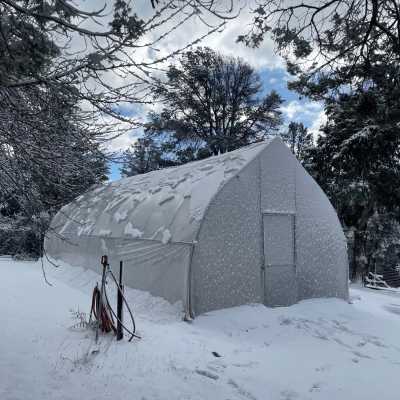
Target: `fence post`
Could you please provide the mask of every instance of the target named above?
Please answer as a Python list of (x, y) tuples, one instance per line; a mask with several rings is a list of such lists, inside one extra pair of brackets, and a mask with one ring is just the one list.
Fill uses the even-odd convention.
[(123, 261), (120, 261), (119, 280), (117, 295), (117, 340), (119, 340), (123, 339), (122, 319), (123, 317), (123, 300), (122, 296), (123, 288), (122, 281), (123, 265)]

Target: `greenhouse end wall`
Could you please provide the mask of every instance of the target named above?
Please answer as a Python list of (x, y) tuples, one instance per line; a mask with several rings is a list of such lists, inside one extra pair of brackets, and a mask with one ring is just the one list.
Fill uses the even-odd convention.
[(199, 314), (212, 310), (235, 306), (248, 303), (262, 302), (260, 273), (262, 261), (262, 239), (260, 213), (260, 179), (258, 162), (256, 158), (234, 177), (222, 188), (211, 202), (205, 214), (194, 250), (192, 268), (193, 295), (194, 313)]
[(348, 263), (346, 239), (336, 212), (325, 194), (319, 186), (300, 164), (296, 170), (296, 231), (297, 265), (299, 300), (320, 297), (336, 297), (348, 300)]

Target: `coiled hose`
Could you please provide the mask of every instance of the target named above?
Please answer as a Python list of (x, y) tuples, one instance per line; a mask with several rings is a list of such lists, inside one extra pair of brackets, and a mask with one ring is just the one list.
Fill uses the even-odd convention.
[(92, 301), (90, 316), (90, 320), (94, 316), (95, 320), (100, 321), (100, 325), (102, 332), (108, 333), (113, 330), (116, 334), (116, 329), (113, 318), (112, 314), (109, 313), (109, 306), (107, 303), (107, 308), (103, 301), (101, 307), (100, 314), (99, 318), (97, 311), (100, 307), (100, 303), (101, 293), (97, 285), (93, 288)]
[[(129, 329), (118, 317), (111, 305), (107, 294), (106, 283), (106, 279), (104, 279), (103, 288), (104, 297), (106, 302), (102, 301), (102, 308), (100, 314), (100, 325), (102, 331), (108, 333), (112, 331), (116, 334), (118, 332), (114, 322), (114, 317), (119, 324), (120, 322), (122, 329), (130, 335), (129, 342), (135, 337), (140, 338), (136, 333), (136, 326), (132, 311), (111, 269), (107, 269), (106, 276), (110, 275), (116, 286), (120, 294), (131, 319), (132, 329)], [(101, 292), (97, 284), (93, 291), (90, 315), (90, 321), (92, 317), (92, 314), (97, 321), (99, 320), (97, 313), (100, 302)]]

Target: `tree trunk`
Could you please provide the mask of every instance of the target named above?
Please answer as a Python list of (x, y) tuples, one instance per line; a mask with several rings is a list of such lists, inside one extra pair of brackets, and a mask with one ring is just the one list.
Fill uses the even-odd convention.
[(353, 246), (352, 263), (351, 280), (354, 282), (360, 279), (365, 275), (366, 271), (366, 265), (367, 267), (365, 252), (365, 237), (364, 232), (360, 231), (355, 231), (354, 235)]

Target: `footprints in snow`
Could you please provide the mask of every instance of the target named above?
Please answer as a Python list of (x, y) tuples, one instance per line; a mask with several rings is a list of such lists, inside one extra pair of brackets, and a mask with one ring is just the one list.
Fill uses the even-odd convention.
[(211, 379), (215, 380), (219, 379), (219, 376), (217, 374), (210, 372), (206, 370), (198, 369), (195, 370), (197, 374), (204, 376)]
[[(249, 391), (239, 384), (234, 380), (230, 378), (226, 381), (220, 380), (222, 377), (227, 367), (227, 365), (219, 359), (217, 359), (208, 363), (205, 369), (196, 368), (195, 371), (197, 374), (212, 380), (215, 381), (226, 383), (230, 386), (242, 397), (248, 400), (260, 400), (256, 397)], [(260, 363), (256, 362), (250, 362), (244, 363), (240, 363), (232, 364), (232, 366), (240, 368), (249, 368)]]
[(234, 388), (239, 394), (247, 399), (252, 400), (257, 400), (257, 398), (234, 381), (235, 380), (229, 379), (228, 382), (228, 384)]
[[(351, 360), (357, 364), (362, 359), (374, 359), (374, 357), (367, 353), (375, 349), (378, 350), (380, 356), (383, 349), (390, 349), (390, 346), (384, 344), (379, 337), (371, 335), (369, 336), (363, 335), (349, 328), (346, 321), (332, 320), (321, 318), (315, 320), (303, 318), (291, 318), (285, 317), (280, 319), (280, 326), (291, 326), (297, 329), (304, 330), (314, 337), (326, 341), (332, 341), (349, 351), (356, 357)], [(365, 351), (361, 352), (359, 348), (364, 348)]]

